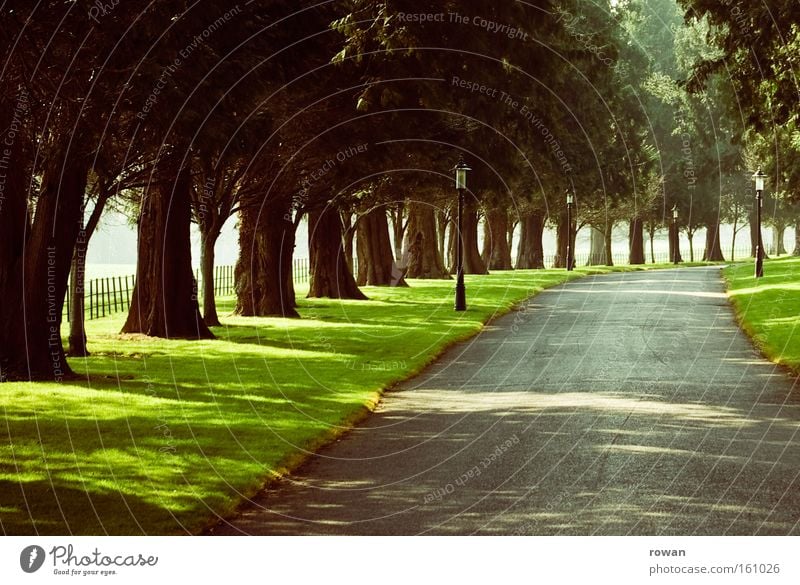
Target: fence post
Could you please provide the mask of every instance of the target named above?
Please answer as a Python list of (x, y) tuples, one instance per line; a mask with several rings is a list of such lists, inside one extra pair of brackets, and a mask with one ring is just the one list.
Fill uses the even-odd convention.
[(108, 277), (106, 277), (105, 280), (106, 298), (108, 302), (108, 312), (110, 316), (112, 314), (111, 299), (111, 288)]
[[(119, 299), (119, 303), (120, 311), (124, 310), (124, 306), (122, 296), (122, 283), (121, 276), (116, 277), (118, 282), (117, 281), (119, 292), (120, 297)], [(115, 307), (116, 305), (116, 293), (115, 295)]]

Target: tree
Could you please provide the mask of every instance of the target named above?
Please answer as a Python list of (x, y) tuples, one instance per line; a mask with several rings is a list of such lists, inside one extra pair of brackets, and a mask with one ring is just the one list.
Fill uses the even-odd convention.
[[(73, 10), (74, 5), (47, 1), (33, 6), (21, 3), (0, 10), (0, 42), (6, 56), (0, 86), (0, 104), (5, 108), (3, 126), (9, 148), (3, 155), (8, 168), (5, 178), (2, 223), (7, 252), (0, 255), (0, 293), (7, 308), (0, 312), (4, 333), (0, 340), (0, 379), (61, 380), (72, 374), (66, 360), (60, 334), (64, 299), (78, 231), (84, 195), (94, 152), (102, 141), (102, 122), (107, 119), (119, 86), (118, 59), (109, 57), (119, 42), (119, 29), (112, 24), (90, 36), (92, 26), (82, 10)], [(32, 217), (27, 214), (28, 206), (36, 207)]]
[(191, 267), (190, 230), (190, 202), (192, 183), (189, 166), (176, 157), (164, 161), (163, 169), (168, 176), (174, 174), (176, 180), (150, 184), (145, 193), (139, 218), (137, 275), (127, 319), (122, 329), (122, 333), (140, 333), (155, 337), (195, 339), (214, 338), (201, 316), (197, 300), (197, 291)]
[(331, 206), (325, 208), (312, 210), (309, 214), (309, 247), (311, 267), (311, 277), (308, 296), (364, 300), (368, 298), (360, 291), (343, 255), (342, 242), (342, 223), (338, 211)]
[(524, 205), (520, 211), (520, 240), (518, 246), (518, 253), (515, 268), (520, 269), (544, 269), (544, 253), (542, 240), (545, 224), (545, 216), (543, 211), (532, 206)]
[(737, 110), (744, 113), (746, 125), (760, 132), (791, 121), (797, 117), (797, 89), (795, 63), (800, 51), (800, 15), (794, 0), (773, 0), (769, 2), (748, 2), (744, 0), (732, 0), (728, 2), (716, 2), (712, 0), (679, 0), (685, 9), (687, 22), (707, 21), (709, 26), (707, 38), (714, 51), (701, 57), (694, 62), (689, 87), (694, 90), (702, 88), (714, 74), (724, 75), (736, 90)]
[(482, 259), (489, 270), (508, 270), (512, 269), (511, 248), (509, 244), (509, 210), (499, 207), (492, 207), (486, 212), (484, 226), (484, 237)]
[(367, 285), (380, 286), (408, 286), (404, 279), (405, 271), (400, 269), (396, 263), (389, 236), (389, 231), (386, 208), (381, 205), (371, 208), (359, 217), (357, 231), (358, 276), (357, 281), (359, 286)]
[(405, 246), (404, 263), (407, 270), (406, 274), (409, 278), (432, 279), (445, 279), (450, 277), (445, 267), (439, 244), (439, 237), (437, 231), (436, 210), (433, 205), (422, 202), (411, 202), (408, 206), (408, 220), (405, 232)]

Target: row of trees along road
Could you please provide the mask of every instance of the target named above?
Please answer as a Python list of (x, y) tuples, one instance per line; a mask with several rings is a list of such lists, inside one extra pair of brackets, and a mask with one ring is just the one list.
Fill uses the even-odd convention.
[[(10, 0), (0, 6), (0, 45), (5, 56), (0, 74), (0, 379), (54, 380), (72, 376), (59, 335), (66, 287), (80, 300), (87, 243), (108, 208), (124, 212), (136, 222), (139, 237), (136, 287), (123, 332), (170, 338), (211, 338), (219, 320), (213, 294), (214, 246), (226, 221), (238, 221), (240, 253), (236, 268), (237, 314), (298, 317), (291, 268), (298, 224), (309, 220), (310, 297), (363, 299), (362, 285), (403, 286), (408, 278), (449, 278), (456, 250), (451, 168), (462, 154), (472, 167), (462, 234), (466, 272), (543, 267), (542, 230), (554, 226), (558, 241), (556, 265), (564, 267), (567, 245), (580, 228), (592, 229), (592, 263), (610, 263), (611, 228), (623, 222), (629, 226), (631, 263), (644, 263), (647, 237), (668, 224), (674, 204), (681, 210), (678, 227), (690, 236), (706, 227), (705, 258), (720, 259), (719, 224), (726, 220), (740, 226), (748, 221), (746, 173), (759, 155), (779, 185), (767, 203), (777, 230), (796, 223), (791, 198), (798, 147), (792, 107), (765, 107), (789, 94), (789, 72), (779, 66), (762, 68), (772, 85), (757, 84), (729, 64), (748, 72), (754, 58), (777, 64), (796, 49), (797, 29), (785, 26), (786, 44), (760, 44), (757, 58), (729, 38), (724, 15), (708, 2), (534, 0), (477, 7), (466, 2), (361, 0), (300, 6), (292, 2), (259, 0), (237, 5), (215, 0), (192, 4), (175, 0), (99, 6), (90, 0), (28, 2)], [(73, 301), (69, 354), (87, 355), (82, 303)], [(202, 290), (197, 291), (191, 267), (190, 227), (194, 221), (201, 232)], [(762, 13), (742, 3), (754, 38), (767, 39)], [(576, 193), (577, 211), (568, 227), (563, 196), (568, 188)], [(510, 258), (516, 226), (520, 226), (517, 258)], [(782, 23), (798, 19), (787, 9)]]

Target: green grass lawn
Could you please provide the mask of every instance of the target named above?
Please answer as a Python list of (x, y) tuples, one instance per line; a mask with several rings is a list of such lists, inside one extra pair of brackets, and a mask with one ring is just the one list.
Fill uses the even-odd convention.
[[(468, 312), (453, 312), (453, 281), (410, 281), (411, 288), (363, 288), (370, 301), (307, 300), (299, 289), (301, 320), (225, 316), (233, 307), (232, 299), (221, 300), (220, 312), (224, 325), (215, 329), (217, 341), (173, 341), (118, 334), (124, 314), (88, 322), (90, 358), (69, 360), (73, 369), (83, 376), (81, 383), (8, 383), (0, 386), (0, 403), (3, 410), (0, 447), (0, 524), (5, 534), (154, 534), (197, 533), (219, 516), (231, 514), (239, 502), (344, 430), (374, 405), (383, 389), (421, 369), (452, 342), (475, 334), (484, 322), (545, 287), (564, 281), (568, 276), (564, 270), (498, 272), (488, 276), (467, 277)], [(579, 269), (568, 277), (576, 278), (591, 271)]]
[(752, 262), (726, 268), (724, 274), (728, 282), (730, 298), (742, 327), (752, 338), (756, 346), (771, 360), (786, 365), (800, 375), (800, 258), (787, 257), (765, 261), (764, 269), (765, 276), (757, 281), (754, 277), (754, 268)]

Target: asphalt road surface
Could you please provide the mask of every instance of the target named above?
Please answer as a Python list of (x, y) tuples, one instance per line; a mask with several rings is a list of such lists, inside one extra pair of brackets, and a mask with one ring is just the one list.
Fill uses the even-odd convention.
[(386, 395), (378, 411), (363, 424), (259, 496), (238, 517), (215, 528), (215, 534), (462, 534), (589, 535), (800, 534), (800, 385), (784, 371), (761, 358), (738, 329), (716, 267), (592, 276), (543, 292), (469, 342), (455, 346), (426, 371)]

